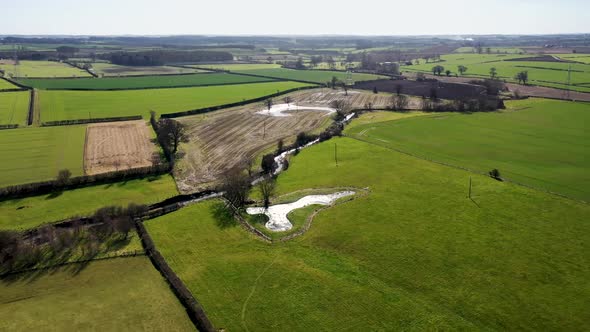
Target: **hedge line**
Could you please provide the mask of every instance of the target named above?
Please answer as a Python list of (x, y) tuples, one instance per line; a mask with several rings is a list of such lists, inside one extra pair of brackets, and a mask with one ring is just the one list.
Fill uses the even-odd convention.
[(18, 128), (18, 125), (0, 125), (0, 130), (13, 129), (14, 129)]
[(12, 92), (17, 91), (30, 90), (30, 88), (24, 85), (23, 85), (16, 81), (8, 78), (6, 77), (0, 77), (0, 79), (2, 79), (12, 84), (13, 85), (17, 86), (21, 89), (16, 89), (2, 90), (2, 92)]
[(142, 178), (148, 176), (165, 174), (171, 171), (171, 166), (167, 162), (159, 165), (105, 173), (94, 175), (87, 175), (71, 178), (65, 183), (61, 183), (56, 180), (51, 180), (40, 182), (17, 185), (0, 188), (0, 199), (16, 198), (31, 195), (37, 195), (46, 194), (60, 190), (68, 190), (93, 185), (117, 182), (124, 180), (128, 180), (136, 178)]
[(144, 118), (140, 115), (133, 116), (115, 117), (103, 118), (81, 119), (71, 120), (51, 121), (42, 123), (42, 127), (53, 126), (57, 126), (72, 125), (92, 123), (114, 122), (127, 121), (136, 120), (140, 120)]
[(181, 279), (177, 276), (157, 249), (151, 237), (140, 220), (136, 220), (136, 227), (138, 235), (148, 256), (156, 268), (167, 281), (178, 298), (185, 308), (191, 320), (196, 326), (199, 331), (208, 332), (214, 332), (215, 330), (211, 322), (206, 315), (202, 307), (194, 297), (188, 288), (184, 284)]
[(35, 95), (36, 93), (34, 89), (31, 89), (30, 91), (29, 102), (29, 106), (27, 118), (27, 125), (31, 126), (32, 124), (33, 126), (34, 118), (34, 111)]
[(310, 86), (295, 88), (272, 94), (243, 101), (221, 105), (198, 109), (180, 112), (163, 114), (159, 117), (164, 118), (174, 118), (179, 117), (206, 113), (222, 109), (234, 107), (241, 106), (257, 102), (260, 102), (264, 100), (297, 91), (317, 88), (317, 84), (313, 86)]

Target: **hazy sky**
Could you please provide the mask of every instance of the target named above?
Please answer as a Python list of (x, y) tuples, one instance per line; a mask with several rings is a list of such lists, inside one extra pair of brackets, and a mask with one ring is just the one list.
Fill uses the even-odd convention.
[(0, 34), (55, 34), (100, 35), (147, 34), (151, 35), (182, 34), (340, 34), (375, 35), (464, 34), (532, 34), (567, 33), (590, 33), (590, 0), (403, 0), (358, 1), (300, 0), (245, 0), (239, 1), (217, 0), (202, 1), (192, 0), (99, 0), (95, 1), (65, 0), (37, 0), (19, 1), (3, 0)]

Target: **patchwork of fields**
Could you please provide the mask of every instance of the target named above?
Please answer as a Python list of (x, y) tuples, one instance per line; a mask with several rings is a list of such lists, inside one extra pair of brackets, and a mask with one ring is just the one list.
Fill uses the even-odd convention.
[(245, 83), (265, 82), (274, 81), (272, 79), (253, 77), (223, 73), (200, 73), (202, 74), (184, 75), (149, 76), (135, 77), (108, 78), (49, 79), (20, 79), (19, 82), (24, 85), (41, 89), (54, 89), (59, 90), (63, 89), (86, 90), (128, 89), (156, 88), (175, 87), (185, 87), (207, 85), (238, 84)]
[(458, 74), (458, 66), (463, 65), (468, 68), (463, 76), (478, 77), (490, 77), (490, 68), (496, 68), (498, 77), (506, 80), (510, 82), (516, 82), (515, 75), (519, 72), (524, 71), (528, 71), (530, 81), (529, 84), (552, 87), (563, 89), (567, 88), (568, 69), (571, 65), (571, 89), (575, 91), (590, 92), (590, 86), (586, 86), (590, 81), (590, 65), (574, 63), (531, 61), (512, 61), (521, 58), (530, 58), (530, 56), (524, 55), (490, 55), (468, 54), (441, 55), (442, 62), (424, 63), (423, 61), (420, 65), (403, 66), (401, 71), (416, 71), (431, 72), (434, 66), (440, 65), (452, 72), (452, 75)]
[(31, 128), (8, 130), (0, 130), (0, 154), (2, 158), (0, 165), (0, 187), (25, 183), (42, 181), (54, 179), (60, 170), (69, 169), (73, 176), (83, 175), (83, 156), (86, 126), (68, 126), (66, 127), (53, 127)]
[(0, 125), (16, 124), (20, 126), (27, 126), (30, 96), (30, 91), (23, 91), (21, 92), (6, 92), (0, 93)]
[(43, 90), (39, 91), (39, 98), (42, 122), (66, 120), (113, 117), (140, 115), (147, 119), (151, 110), (159, 114), (178, 112), (243, 101), (291, 89), (303, 87), (308, 84), (292, 82), (271, 82), (267, 83), (244, 84), (239, 85), (239, 89), (232, 85), (222, 86), (143, 90), (113, 91), (53, 91)]
[(14, 77), (45, 77), (49, 78), (56, 77), (92, 77), (89, 73), (81, 69), (73, 67), (67, 64), (53, 61), (28, 61), (24, 60), (19, 62), (18, 66), (14, 66), (14, 62), (11, 60), (0, 60), (0, 70), (5, 71), (6, 75)]
[(429, 116), (398, 121), (369, 124), (348, 129), (346, 133), (354, 137), (437, 161), (468, 168), (481, 172), (487, 172), (495, 168), (500, 170), (503, 177), (538, 188), (549, 190), (583, 200), (590, 201), (590, 178), (587, 171), (590, 166), (590, 150), (587, 143), (590, 139), (590, 133), (587, 129), (587, 125), (590, 121), (590, 104), (536, 99), (507, 102), (508, 111), (467, 115), (455, 114), (437, 114)]
[(152, 330), (196, 331), (181, 305), (157, 270), (155, 270), (146, 256), (135, 257), (105, 260), (90, 263), (86, 266), (74, 265), (52, 270), (0, 279), (0, 319), (0, 330), (12, 331), (51, 330), (59, 331), (84, 330), (92, 330), (99, 326), (101, 330)]
[[(370, 189), (370, 195), (321, 212), (315, 219), (311, 228), (304, 236), (290, 242), (272, 245), (259, 241), (240, 227), (219, 218), (216, 201), (204, 202), (147, 222), (147, 226), (159, 249), (172, 267), (195, 294), (215, 325), (231, 330), (396, 330), (409, 328), (418, 330), (447, 329), (587, 329), (585, 300), (590, 294), (585, 284), (590, 275), (583, 253), (588, 251), (590, 225), (585, 221), (590, 211), (587, 205), (407, 156), (376, 145), (343, 137), (304, 150), (292, 159), (290, 169), (278, 177), (279, 195), (309, 188), (330, 188), (346, 186)], [(473, 202), (467, 198), (469, 176), (474, 180)], [(334, 164), (334, 144), (338, 144), (339, 164)]]
[(0, 79), (0, 90), (18, 89), (19, 87), (4, 79)]
[[(272, 68), (268, 69), (244, 69), (234, 70), (235, 72), (245, 74), (257, 75), (269, 77), (273, 77), (282, 79), (312, 82), (322, 84), (329, 82), (334, 76), (343, 82), (347, 77), (347, 73), (343, 72), (333, 71), (298, 70), (282, 68)], [(353, 73), (352, 77), (354, 81), (366, 81), (387, 78), (386, 76), (375, 75), (373, 74)]]
[(124, 66), (107, 63), (92, 63), (92, 67), (95, 74), (106, 77), (113, 76), (123, 76), (146, 75), (166, 75), (181, 74), (203, 72), (205, 71), (195, 69), (174, 67), (170, 66), (152, 66), (148, 67), (136, 66)]

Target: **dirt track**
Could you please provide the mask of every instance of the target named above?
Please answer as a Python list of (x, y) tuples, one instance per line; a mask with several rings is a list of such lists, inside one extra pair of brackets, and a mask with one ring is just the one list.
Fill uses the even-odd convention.
[(144, 120), (122, 122), (94, 124), (87, 127), (84, 157), (84, 167), (86, 175), (91, 175), (120, 170), (151, 166), (154, 154), (157, 154), (157, 149), (152, 140), (150, 129)]
[[(261, 103), (242, 107), (224, 110), (202, 115), (181, 118), (177, 119), (185, 124), (190, 137), (190, 142), (181, 146), (181, 152), (185, 156), (176, 164), (175, 175), (179, 189), (183, 192), (190, 192), (204, 188), (214, 182), (224, 172), (240, 164), (244, 159), (255, 157), (267, 148), (276, 146), (278, 140), (292, 138), (300, 132), (309, 132), (331, 123), (331, 117), (322, 111), (291, 111), (289, 117), (275, 117), (255, 113), (264, 109)], [(362, 108), (366, 102), (371, 102), (377, 106), (386, 106), (390, 98), (390, 95), (353, 91), (349, 91), (349, 97), (345, 96), (343, 90), (315, 89), (290, 94), (294, 104), (302, 106), (328, 106), (331, 101), (337, 99), (348, 99), (357, 108)], [(277, 98), (276, 104), (283, 103), (283, 98)]]

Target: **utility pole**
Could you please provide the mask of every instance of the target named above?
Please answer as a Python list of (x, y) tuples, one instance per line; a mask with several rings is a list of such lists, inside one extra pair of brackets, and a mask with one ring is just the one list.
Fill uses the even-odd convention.
[(263, 140), (265, 139), (266, 129), (266, 118), (267, 120), (266, 116), (264, 119), (263, 126)]
[(337, 148), (337, 143), (335, 143), (335, 152), (334, 150), (335, 155), (335, 159), (336, 167), (338, 167), (338, 163)]
[(472, 193), (472, 178), (470, 175), (469, 182), (469, 199), (471, 199)]

